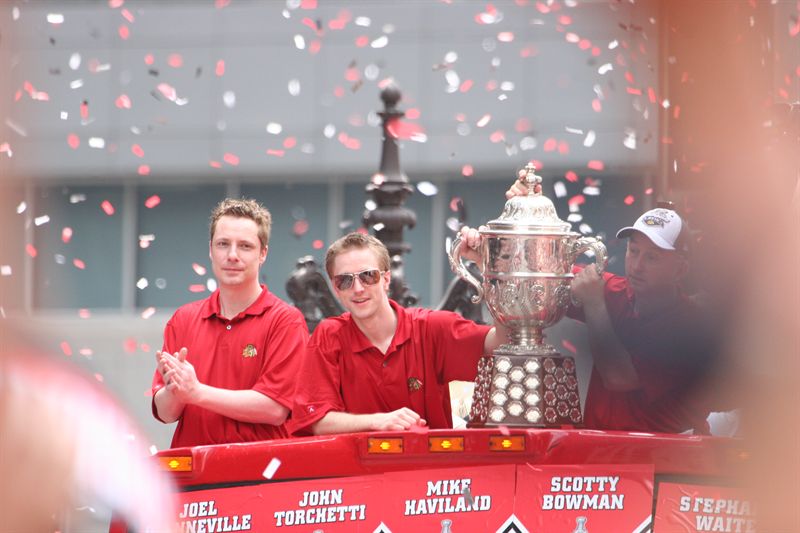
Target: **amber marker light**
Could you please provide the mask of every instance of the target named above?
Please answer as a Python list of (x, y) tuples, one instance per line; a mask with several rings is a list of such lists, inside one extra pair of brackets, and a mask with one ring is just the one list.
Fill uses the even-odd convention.
[(429, 452), (464, 452), (464, 437), (457, 437), (429, 437)]
[(525, 436), (489, 436), (489, 447), (490, 451), (525, 451)]
[(163, 469), (172, 472), (192, 472), (192, 456), (160, 456), (158, 459)]
[(368, 438), (368, 448), (367, 452), (373, 454), (392, 454), (403, 453), (403, 438)]

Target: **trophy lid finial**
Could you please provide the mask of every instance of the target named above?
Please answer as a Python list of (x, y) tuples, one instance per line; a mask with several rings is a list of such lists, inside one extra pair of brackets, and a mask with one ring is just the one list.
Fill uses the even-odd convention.
[(543, 180), (541, 176), (537, 175), (535, 165), (530, 161), (524, 168), (525, 172), (523, 176), (518, 180), (528, 188), (528, 196), (540, 195), (541, 191), (536, 192), (536, 185), (541, 185)]

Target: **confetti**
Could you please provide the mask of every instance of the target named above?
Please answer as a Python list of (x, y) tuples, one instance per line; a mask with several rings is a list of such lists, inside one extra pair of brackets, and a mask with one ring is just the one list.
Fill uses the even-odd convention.
[(600, 171), (604, 170), (604, 165), (603, 161), (599, 160), (591, 160), (587, 163), (587, 167), (590, 169)]
[(46, 19), (47, 17), (47, 22), (54, 25), (59, 25), (63, 23), (65, 19), (63, 14), (57, 13), (48, 13)]
[(16, 213), (18, 214), (22, 214), (26, 210), (27, 206), (26, 202), (23, 201), (19, 203), (16, 209)]
[(314, 240), (312, 243), (312, 248), (316, 250), (320, 250), (324, 247), (324, 243), (323, 241), (318, 239), (319, 240)]
[(430, 182), (426, 181), (422, 181), (417, 184), (417, 188), (419, 192), (425, 196), (435, 196), (438, 192), (437, 186)]
[(205, 267), (197, 263), (193, 263), (192, 266), (193, 271), (198, 275), (202, 276), (206, 274), (207, 271)]
[(121, 94), (115, 101), (116, 107), (122, 109), (131, 109), (132, 104), (130, 98), (125, 94)]
[(81, 319), (87, 319), (91, 317), (91, 313), (89, 309), (84, 308), (80, 308), (82, 309), (79, 309), (78, 314)]
[(73, 149), (77, 149), (80, 145), (80, 141), (79, 137), (75, 134), (72, 133), (68, 135), (67, 140), (69, 146)]
[(114, 215), (115, 211), (115, 209), (113, 205), (110, 201), (106, 200), (105, 200), (101, 203), (101, 207), (103, 211), (104, 211), (106, 215), (110, 216)]
[(167, 63), (170, 67), (179, 68), (183, 66), (183, 58), (181, 54), (176, 53), (168, 54)]
[(33, 258), (37, 257), (38, 253), (38, 252), (34, 245), (30, 244), (26, 244), (25, 250), (28, 255)]
[(267, 479), (272, 479), (275, 474), (281, 465), (281, 461), (277, 458), (273, 457), (263, 472), (262, 476)]
[(152, 195), (146, 199), (144, 204), (146, 208), (151, 209), (159, 205), (161, 201), (160, 197), (157, 195)]
[(574, 354), (578, 353), (576, 348), (569, 340), (565, 339), (563, 340), (562, 341), (562, 346), (568, 351)]
[(141, 290), (145, 289), (148, 285), (149, 284), (147, 279), (143, 277), (138, 280), (136, 284), (137, 288)]
[(206, 286), (202, 284), (191, 284), (188, 288), (189, 291), (193, 293), (198, 293), (207, 291), (206, 290)]
[(11, 276), (12, 274), (12, 267), (9, 265), (0, 265), (0, 276)]
[(86, 266), (84, 261), (80, 259), (74, 257), (73, 261), (73, 265), (77, 268), (81, 270), (85, 270)]
[(40, 226), (49, 222), (50, 221), (50, 217), (48, 215), (45, 215), (34, 218), (34, 222), (35, 226)]
[(140, 175), (149, 175), (151, 170), (149, 165), (143, 165), (145, 164), (138, 166), (137, 173)]
[(156, 311), (155, 307), (147, 307), (141, 314), (141, 318), (146, 320), (147, 319), (148, 319), (154, 315)]
[(63, 341), (60, 343), (60, 347), (65, 356), (71, 356), (73, 355), (73, 351), (70, 345), (67, 341)]
[(223, 156), (223, 160), (228, 164), (232, 166), (238, 166), (240, 161), (239, 157), (234, 154), (230, 153), (225, 153)]
[(464, 177), (469, 177), (473, 176), (474, 172), (474, 169), (472, 165), (467, 164), (462, 166), (462, 168), (461, 172)]
[(297, 220), (293, 225), (292, 232), (295, 237), (300, 237), (305, 234), (306, 234), (309, 228), (309, 224), (307, 220)]
[(634, 203), (635, 199), (633, 195), (627, 195), (624, 199), (623, 201), (625, 205), (631, 205)]

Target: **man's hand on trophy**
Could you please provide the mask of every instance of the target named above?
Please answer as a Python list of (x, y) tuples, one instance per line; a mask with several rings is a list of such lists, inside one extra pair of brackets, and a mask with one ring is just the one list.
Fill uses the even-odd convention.
[[(528, 190), (527, 186), (522, 183), (519, 178), (525, 177), (526, 169), (521, 169), (518, 173), (518, 178), (506, 192), (505, 194), (507, 199), (510, 199), (515, 196), (523, 196), (528, 194)], [(534, 192), (542, 193), (541, 185), (537, 184)]]
[(483, 239), (483, 238), (478, 229), (471, 228), (467, 226), (463, 226), (460, 231), (461, 236), (460, 251), (460, 255), (465, 259), (480, 264), (482, 259), (480, 249)]
[(605, 304), (604, 297), (604, 281), (602, 275), (599, 274), (594, 264), (590, 264), (577, 273), (571, 283), (571, 296), (573, 300), (578, 302), (585, 307), (587, 306), (591, 307)]

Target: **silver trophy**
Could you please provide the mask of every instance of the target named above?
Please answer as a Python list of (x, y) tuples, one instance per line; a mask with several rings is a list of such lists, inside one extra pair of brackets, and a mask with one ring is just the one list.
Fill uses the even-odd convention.
[(502, 214), (478, 230), (482, 236), (480, 272), (484, 275), (480, 283), (467, 269), (460, 255), (460, 235), (453, 241), (448, 255), (453, 271), (477, 290), (473, 303), (484, 299), (495, 321), (509, 329), (511, 340), (480, 360), (470, 415), (470, 428), (488, 425), (553, 427), (580, 424), (582, 416), (575, 362), (572, 357), (562, 355), (552, 346), (545, 343), (543, 329), (557, 323), (564, 315), (570, 303), (570, 287), (573, 277), (572, 268), (577, 257), (589, 250), (593, 252), (598, 269), (602, 272), (606, 264), (607, 249), (599, 240), (571, 231), (571, 224), (559, 219), (552, 201), (535, 190), (542, 180), (535, 173), (535, 168), (530, 163), (520, 181), (528, 186), (528, 196), (515, 196), (507, 201)]

